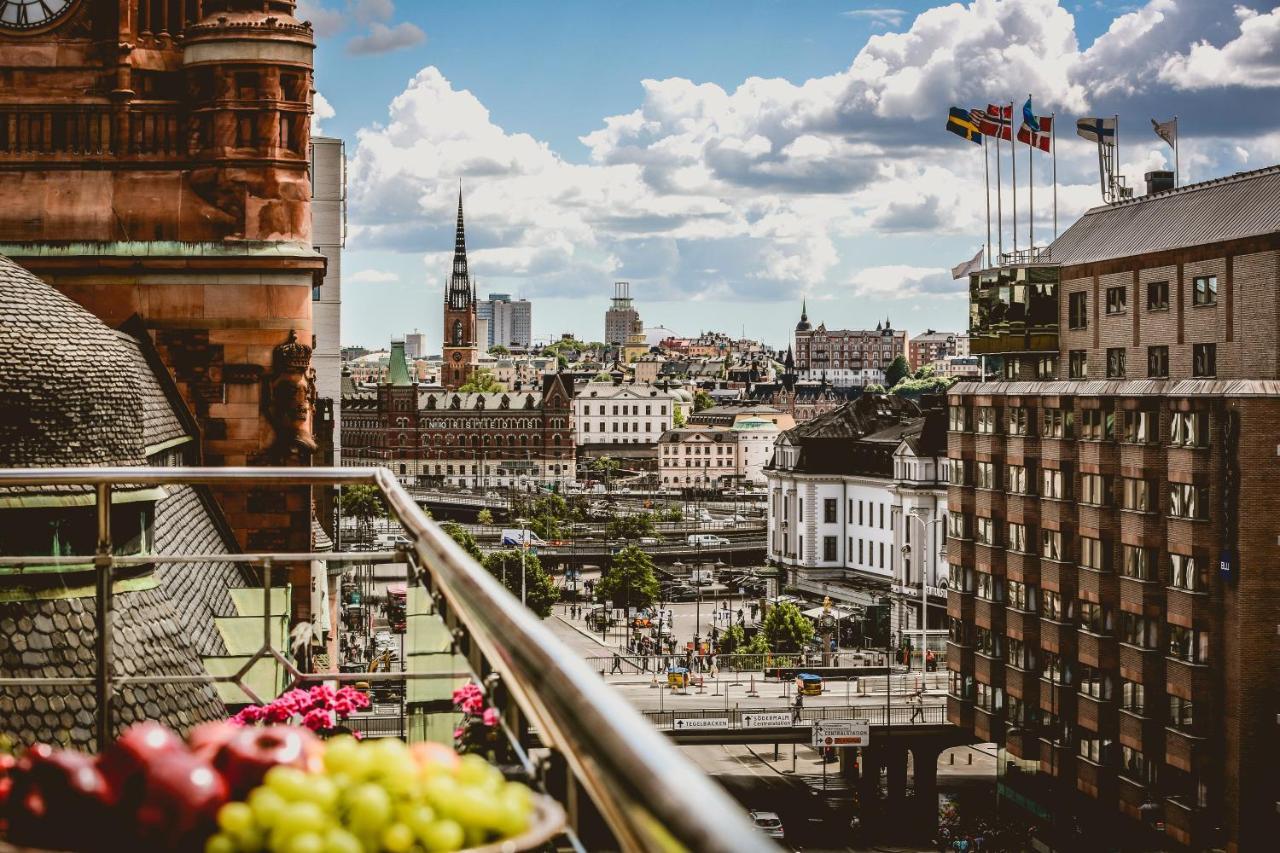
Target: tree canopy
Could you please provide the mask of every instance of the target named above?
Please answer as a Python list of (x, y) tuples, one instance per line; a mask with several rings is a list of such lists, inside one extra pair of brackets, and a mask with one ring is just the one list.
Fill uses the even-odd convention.
[(694, 409), (695, 413), (713, 407), (715, 404), (714, 398), (705, 390), (699, 389), (694, 396)]
[(489, 354), (501, 356), (510, 354), (510, 350), (505, 346), (500, 344), (496, 344), (488, 349)]
[(618, 515), (611, 519), (608, 524), (607, 530), (609, 538), (630, 539), (651, 535), (654, 531), (654, 518), (649, 512), (641, 512), (630, 515)]
[(441, 524), (441, 529), (463, 548), (466, 553), (478, 562), (482, 561), (483, 555), (474, 536), (465, 528), (456, 522), (446, 521)]
[[(543, 568), (536, 554), (524, 553), (525, 599), (526, 606), (544, 619), (551, 614), (553, 605), (559, 598), (559, 590), (548, 573)], [(487, 553), (481, 563), (499, 581), (518, 599), (521, 591), (521, 552), (516, 548)]]
[(615, 607), (648, 607), (658, 600), (659, 585), (651, 558), (637, 546), (627, 546), (614, 555), (608, 570), (595, 585), (595, 596), (598, 601), (612, 601)]
[(789, 602), (783, 602), (770, 609), (761, 627), (760, 634), (765, 637), (771, 649), (776, 652), (795, 652), (801, 650), (807, 646), (814, 632), (813, 623), (804, 616), (796, 606)]
[(504, 386), (497, 379), (491, 370), (484, 368), (478, 368), (471, 375), (467, 382), (460, 386), (457, 390), (464, 393), (477, 392), (495, 392), (505, 390)]
[(906, 358), (902, 355), (897, 355), (885, 371), (885, 384), (891, 389), (910, 374), (910, 368)]
[(367, 526), (373, 519), (387, 517), (387, 509), (378, 490), (375, 486), (362, 484), (343, 487), (339, 499), (339, 508), (343, 515), (356, 519), (359, 524)]

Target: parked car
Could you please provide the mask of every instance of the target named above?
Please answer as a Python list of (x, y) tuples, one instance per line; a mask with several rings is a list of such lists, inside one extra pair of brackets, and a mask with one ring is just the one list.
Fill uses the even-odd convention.
[(374, 543), (377, 547), (385, 549), (392, 549), (402, 545), (406, 547), (410, 546), (410, 540), (405, 536), (401, 534), (378, 534), (375, 538)]
[(717, 546), (729, 545), (730, 543), (727, 538), (713, 534), (690, 534), (687, 538), (687, 542), (688, 546), (712, 547)]
[(782, 840), (784, 836), (784, 831), (781, 819), (776, 813), (767, 811), (753, 810), (749, 814), (758, 829), (771, 838)]
[(637, 543), (641, 546), (658, 546), (662, 544), (662, 540), (657, 537), (640, 537)]

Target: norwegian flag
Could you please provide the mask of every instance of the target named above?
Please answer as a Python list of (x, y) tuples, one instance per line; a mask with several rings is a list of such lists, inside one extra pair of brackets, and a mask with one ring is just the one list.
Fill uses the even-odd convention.
[(1036, 121), (1038, 127), (1033, 127), (1024, 121), (1019, 130), (1017, 136), (1018, 141), (1035, 147), (1044, 152), (1049, 152), (1051, 147), (1053, 118), (1049, 116), (1037, 116)]
[(1012, 104), (999, 106), (989, 104), (986, 110), (970, 110), (971, 115), (979, 125), (979, 129), (983, 134), (1005, 140), (1012, 140)]

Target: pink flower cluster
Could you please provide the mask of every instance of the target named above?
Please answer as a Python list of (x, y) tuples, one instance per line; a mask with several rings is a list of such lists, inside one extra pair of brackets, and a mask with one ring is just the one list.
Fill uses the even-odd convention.
[(293, 689), (264, 706), (251, 705), (243, 709), (230, 719), (238, 725), (279, 724), (289, 724), (299, 717), (303, 726), (315, 731), (331, 728), (336, 718), (345, 719), (356, 710), (369, 707), (370, 701), (366, 695), (347, 685), (336, 690), (327, 685), (318, 685), (307, 690)]
[(484, 707), (484, 697), (481, 688), (473, 682), (469, 682), (461, 687), (454, 690), (452, 696), (452, 704), (466, 714), (478, 714)]
[(464, 715), (458, 726), (453, 733), (456, 748), (465, 752), (473, 751), (491, 739), (492, 734), (485, 730), (495, 728), (500, 721), (500, 715), (496, 708), (486, 706), (484, 694), (480, 686), (471, 681), (453, 691), (452, 702)]

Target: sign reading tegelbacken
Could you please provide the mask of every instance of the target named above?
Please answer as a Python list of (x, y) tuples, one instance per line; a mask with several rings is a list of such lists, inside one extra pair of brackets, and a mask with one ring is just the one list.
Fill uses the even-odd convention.
[(717, 717), (715, 718), (678, 718), (674, 720), (674, 728), (678, 730), (699, 729), (728, 729), (730, 720), (726, 717)]

